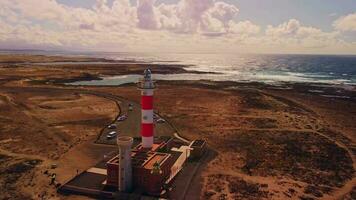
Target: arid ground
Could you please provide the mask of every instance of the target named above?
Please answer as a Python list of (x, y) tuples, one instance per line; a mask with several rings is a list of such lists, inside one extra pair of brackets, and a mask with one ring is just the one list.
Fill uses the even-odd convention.
[[(206, 81), (160, 81), (156, 92), (155, 110), (177, 128), (182, 137), (189, 139), (206, 139), (209, 145), (209, 150), (198, 169), (185, 194), (185, 199), (356, 199), (356, 179), (354, 174), (356, 146), (356, 91), (337, 88), (302, 84), (287, 84), (283, 86), (271, 86), (255, 83), (217, 83)], [(76, 170), (84, 170), (92, 166), (101, 155), (92, 145), (103, 127), (112, 121), (120, 111), (116, 101), (109, 96), (123, 97), (139, 103), (139, 93), (134, 85), (114, 86), (110, 87), (68, 86), (62, 84), (69, 81), (97, 79), (101, 76), (141, 73), (145, 66), (131, 63), (117, 63), (101, 59), (14, 55), (0, 55), (0, 199), (87, 199), (81, 196), (63, 196), (56, 193), (55, 185), (49, 185), (50, 179), (47, 174), (55, 171), (61, 184), (76, 174)], [(159, 65), (152, 68), (153, 73), (182, 73), (186, 71), (180, 66)], [(41, 62), (60, 62), (63, 61), (76, 61), (107, 62), (110, 64), (34, 64)], [(330, 95), (337, 94), (352, 97), (347, 99), (333, 98), (316, 93), (311, 90), (321, 90)]]

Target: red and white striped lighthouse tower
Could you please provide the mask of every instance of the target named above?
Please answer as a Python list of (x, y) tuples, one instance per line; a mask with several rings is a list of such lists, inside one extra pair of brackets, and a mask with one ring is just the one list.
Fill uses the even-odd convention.
[(142, 147), (145, 148), (152, 148), (154, 137), (153, 111), (153, 92), (155, 88), (154, 83), (151, 76), (151, 70), (147, 68), (144, 72), (144, 76), (141, 80), (138, 87), (141, 91), (141, 108), (142, 114), (141, 127)]

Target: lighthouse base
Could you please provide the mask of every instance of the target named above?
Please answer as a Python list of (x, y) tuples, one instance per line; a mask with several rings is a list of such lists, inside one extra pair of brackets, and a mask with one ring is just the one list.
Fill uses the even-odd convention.
[(147, 148), (151, 149), (153, 145), (153, 139), (154, 141), (153, 136), (150, 137), (142, 137), (142, 146), (143, 148)]

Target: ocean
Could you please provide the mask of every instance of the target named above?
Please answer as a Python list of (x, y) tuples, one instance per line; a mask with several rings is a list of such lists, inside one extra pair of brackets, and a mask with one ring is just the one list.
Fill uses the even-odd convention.
[[(127, 61), (147, 64), (147, 67), (157, 64), (171, 64), (184, 65), (188, 73), (184, 74), (170, 74), (166, 75), (160, 74), (153, 74), (154, 78), (158, 80), (201, 80), (224, 81), (247, 82), (261, 82), (269, 84), (296, 83), (312, 83), (327, 84), (347, 86), (356, 86), (356, 55), (288, 55), (232, 54), (208, 53), (210, 54), (188, 53), (122, 53), (86, 52), (66, 52), (36, 51), (32, 50), (30, 51), (22, 51), (20, 53), (54, 55), (75, 55), (105, 58), (121, 61)], [(139, 75), (124, 75), (126, 76), (102, 77), (104, 80), (84, 81), (79, 81), (71, 84), (80, 85), (118, 85), (126, 83), (137, 82)], [(189, 73), (189, 71), (209, 72), (204, 74)], [(77, 63), (67, 63), (70, 64), (79, 64)]]
[[(237, 54), (207, 54), (167, 53), (98, 53), (88, 55), (118, 60), (132, 61), (140, 63), (146, 63), (148, 67), (155, 64), (172, 64), (185, 65), (185, 69), (189, 71), (210, 72), (205, 74), (198, 74), (194, 73), (162, 75), (163, 74), (154, 74), (154, 78), (161, 80), (201, 80), (224, 81), (249, 82), (261, 82), (270, 84), (293, 83), (314, 83), (353, 86), (356, 86), (356, 56), (346, 55), (271, 55)], [(137, 81), (140, 75), (126, 75), (124, 76), (104, 77), (103, 80), (89, 82), (87, 81), (78, 82), (75, 84), (84, 85), (118, 85)]]

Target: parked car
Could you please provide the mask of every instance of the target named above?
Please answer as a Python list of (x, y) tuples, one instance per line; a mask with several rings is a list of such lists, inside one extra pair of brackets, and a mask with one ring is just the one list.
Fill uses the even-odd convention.
[(123, 115), (119, 117), (118, 117), (117, 121), (123, 121), (127, 119), (127, 115)]
[(159, 118), (159, 116), (158, 115), (154, 113), (153, 116), (154, 121), (155, 120)]
[(117, 125), (116, 124), (112, 124), (108, 126), (108, 129), (116, 129), (117, 127)]
[(112, 131), (108, 133), (106, 137), (109, 139), (110, 139), (114, 138), (117, 134), (117, 132), (116, 131)]
[(165, 123), (165, 120), (161, 118), (160, 118), (155, 121), (158, 123)]
[(129, 111), (133, 111), (133, 104), (131, 103), (129, 103)]

